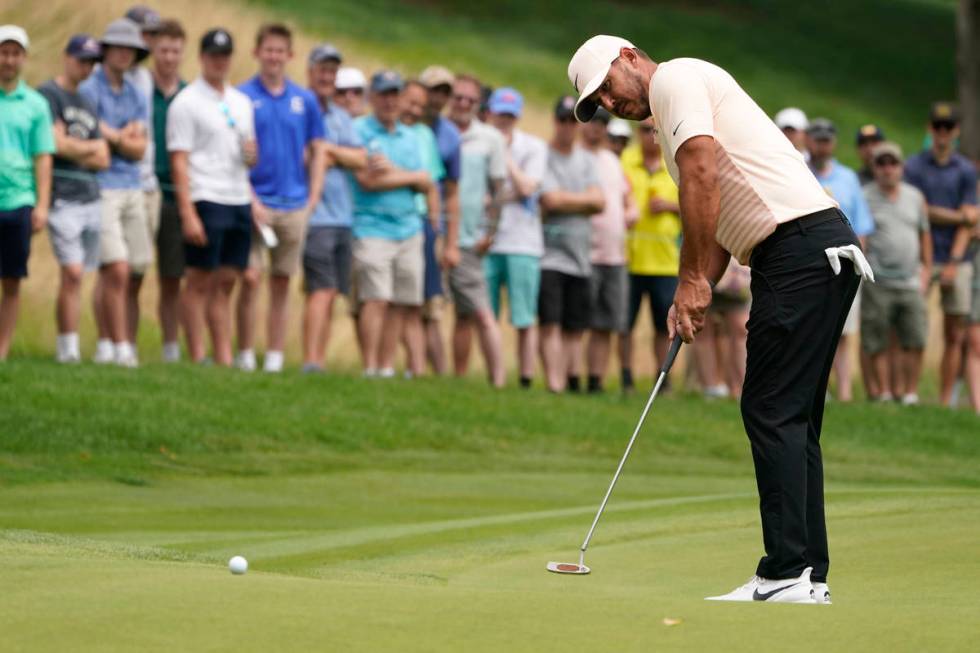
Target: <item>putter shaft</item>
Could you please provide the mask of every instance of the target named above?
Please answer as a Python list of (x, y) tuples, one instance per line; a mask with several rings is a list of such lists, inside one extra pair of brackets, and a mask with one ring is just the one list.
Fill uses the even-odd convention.
[(679, 351), (682, 341), (678, 335), (674, 338), (660, 371), (657, 381), (650, 395), (638, 422), (593, 521), (580, 549), (580, 566), (584, 566), (584, 556), (594, 532), (626, 462), (630, 454), (634, 444), (655, 399)]

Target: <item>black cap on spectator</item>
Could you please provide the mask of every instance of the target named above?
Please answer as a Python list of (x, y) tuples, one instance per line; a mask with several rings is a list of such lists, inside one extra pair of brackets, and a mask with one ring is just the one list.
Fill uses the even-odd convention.
[(873, 142), (876, 143), (881, 142), (885, 140), (885, 135), (882, 129), (877, 124), (866, 124), (859, 128), (856, 135), (856, 143), (858, 146)]
[(377, 93), (400, 92), (404, 86), (404, 80), (400, 74), (391, 70), (383, 70), (375, 73), (371, 78), (370, 89), (372, 93)]
[(829, 140), (835, 138), (837, 134), (836, 127), (833, 122), (825, 118), (816, 118), (810, 122), (806, 130), (806, 134), (817, 140)]
[(955, 104), (948, 102), (937, 102), (932, 105), (930, 113), (930, 122), (935, 123), (940, 122), (947, 123), (958, 124), (960, 120), (958, 108)]
[(336, 47), (329, 43), (322, 43), (314, 48), (310, 53), (308, 60), (308, 64), (315, 64), (330, 61), (334, 61), (338, 63), (342, 63), (342, 56), (340, 52)]
[(155, 32), (159, 30), (162, 21), (158, 12), (151, 8), (144, 5), (135, 5), (128, 10), (124, 17), (136, 22), (142, 32)]
[(205, 33), (201, 40), (200, 47), (201, 54), (231, 54), (233, 51), (233, 40), (231, 34), (226, 30), (222, 28), (216, 28)]
[(557, 102), (555, 106), (554, 113), (554, 118), (561, 120), (569, 118), (569, 117), (574, 118), (575, 116), (574, 109), (575, 111), (576, 100), (574, 97), (566, 95), (561, 97)]
[(65, 49), (65, 53), (81, 61), (100, 61), (102, 57), (101, 47), (98, 41), (87, 34), (75, 34), (69, 40)]
[(592, 118), (592, 121), (599, 122), (607, 126), (612, 118), (612, 115), (602, 107), (600, 105), (596, 110), (596, 111)]

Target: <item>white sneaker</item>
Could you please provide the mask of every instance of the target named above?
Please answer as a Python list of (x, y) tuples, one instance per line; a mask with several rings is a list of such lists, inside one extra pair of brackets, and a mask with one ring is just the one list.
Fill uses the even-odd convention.
[(393, 368), (388, 367), (386, 368), (382, 368), (378, 370), (378, 377), (382, 379), (390, 379), (395, 377), (396, 373)]
[(114, 361), (118, 366), (128, 368), (134, 368), (138, 367), (138, 358), (135, 350), (130, 343), (119, 343), (115, 345), (115, 356)]
[(101, 339), (97, 341), (96, 350), (93, 357), (93, 362), (97, 364), (109, 364), (115, 362), (115, 349), (112, 341), (108, 339)]
[(162, 351), (162, 360), (166, 363), (176, 363), (180, 361), (181, 355), (180, 346), (178, 342), (168, 342), (163, 344)]
[(827, 583), (812, 582), (814, 597), (817, 604), (824, 604), (828, 605), (832, 604), (830, 591)]
[(284, 357), (283, 352), (279, 351), (267, 351), (264, 360), (264, 372), (269, 373), (279, 373), (283, 371)]
[(726, 384), (722, 383), (717, 385), (708, 386), (703, 389), (703, 396), (707, 399), (724, 399), (730, 396), (729, 390)]
[(704, 600), (712, 601), (748, 601), (795, 603), (815, 604), (813, 586), (810, 581), (810, 574), (813, 568), (807, 567), (800, 577), (794, 579), (772, 580), (754, 576), (747, 583), (724, 595), (708, 597)]
[(374, 368), (368, 368), (363, 371), (362, 377), (369, 379), (374, 379), (378, 377), (378, 370)]
[(257, 364), (256, 358), (253, 350), (250, 349), (238, 352), (235, 361), (235, 365), (239, 370), (247, 372), (253, 372), (256, 370)]
[(915, 393), (908, 393), (902, 397), (901, 402), (903, 406), (917, 406), (919, 403), (919, 396)]

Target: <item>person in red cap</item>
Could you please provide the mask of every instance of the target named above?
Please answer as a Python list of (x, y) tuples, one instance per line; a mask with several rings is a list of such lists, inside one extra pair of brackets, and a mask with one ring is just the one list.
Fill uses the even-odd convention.
[(874, 279), (853, 231), (833, 199), (823, 189), (781, 131), (726, 70), (705, 61), (687, 57), (659, 63), (624, 38), (602, 35), (587, 40), (572, 57), (567, 73), (579, 96), (574, 109), (577, 119), (587, 122), (600, 105), (617, 116), (639, 121), (653, 116), (669, 172), (678, 185), (683, 236), (677, 289), (668, 316), (668, 333), (690, 343), (703, 327), (712, 292), (732, 256), (752, 268), (752, 305), (748, 329), (746, 375), (740, 407), (752, 450), (759, 493), (765, 553), (749, 583), (712, 600), (829, 603), (830, 592), (826, 584), (829, 562), (824, 512), (820, 436), (828, 377), (842, 329), (861, 277)]

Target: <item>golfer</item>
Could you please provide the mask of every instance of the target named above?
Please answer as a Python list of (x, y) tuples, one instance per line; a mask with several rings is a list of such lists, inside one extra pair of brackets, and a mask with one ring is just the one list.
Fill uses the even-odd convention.
[(586, 41), (572, 57), (567, 73), (579, 96), (574, 112), (579, 121), (590, 121), (599, 104), (617, 116), (637, 121), (653, 116), (669, 172), (678, 185), (683, 234), (678, 285), (668, 317), (668, 332), (690, 343), (703, 327), (713, 288), (732, 256), (752, 268), (752, 308), (748, 323), (747, 366), (741, 408), (755, 463), (765, 552), (751, 581), (729, 593), (709, 600), (830, 603), (827, 581), (829, 559), (825, 524), (820, 436), (827, 382), (842, 328), (862, 276), (872, 276), (849, 223), (778, 128), (725, 70), (702, 60), (682, 58), (658, 64), (627, 40), (601, 34)]

